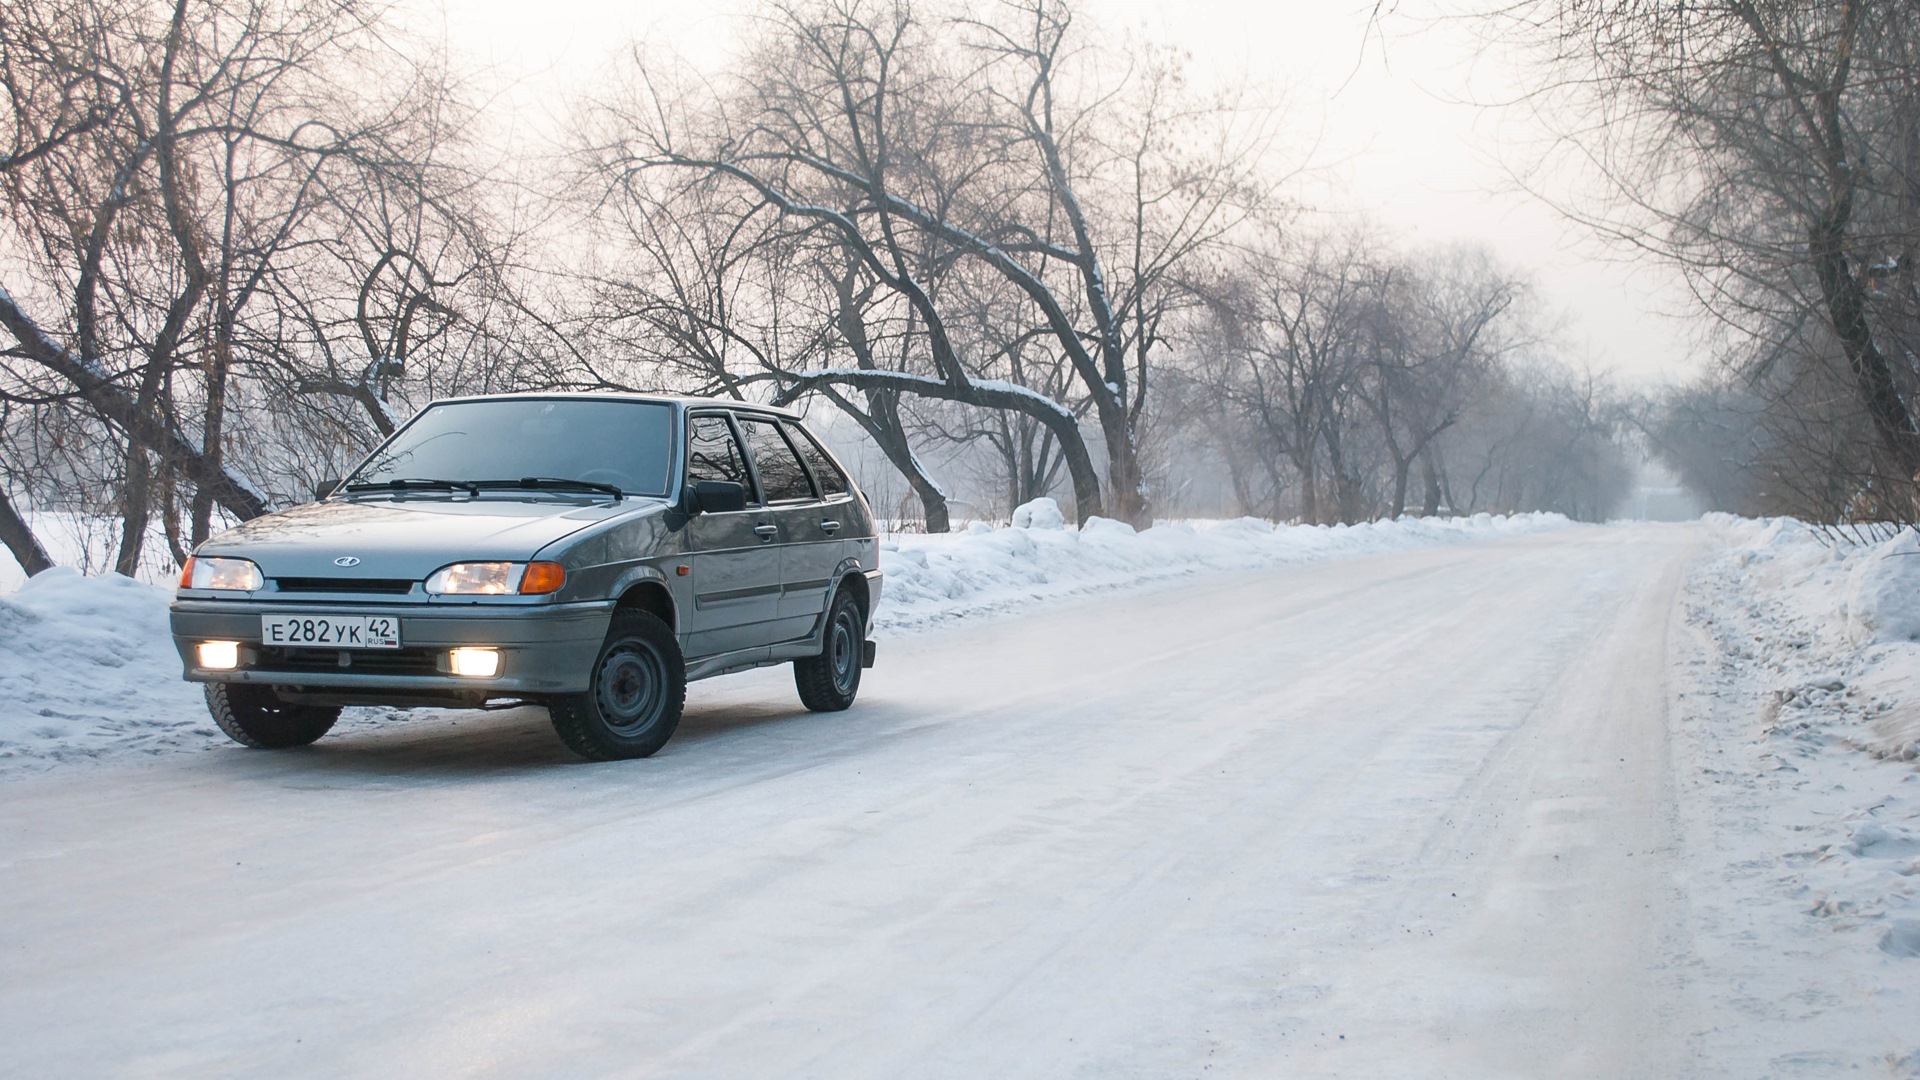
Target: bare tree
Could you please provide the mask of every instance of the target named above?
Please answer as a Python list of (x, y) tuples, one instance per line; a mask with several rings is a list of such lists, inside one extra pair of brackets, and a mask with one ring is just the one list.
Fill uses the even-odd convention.
[[(0, 325), (11, 339), (8, 392), (44, 425), (65, 414), (121, 448), (96, 479), (114, 485), (121, 524), (116, 569), (134, 572), (156, 515), (175, 561), (212, 531), (216, 510), (241, 520), (264, 511), (301, 465), (301, 438), (318, 439), (311, 453), (335, 459), (394, 427), (388, 394), (426, 346), (445, 359), (480, 353), (489, 371), (508, 353), (477, 310), (463, 341), (441, 340), (459, 320), (447, 294), (456, 289), (498, 303), (505, 253), (482, 229), (471, 174), (442, 160), (463, 117), (444, 69), (403, 52), (374, 7), (346, 0), (170, 4), (36, 0), (0, 22), (0, 77), (14, 106), (14, 152), (2, 161), (11, 291), (0, 291)], [(365, 360), (342, 365), (343, 345), (357, 337)], [(336, 397), (364, 411), (357, 421), (327, 407)], [(52, 475), (27, 476), (27, 487), (48, 487)]]
[[(1019, 413), (1046, 431), (1063, 456), (1082, 517), (1109, 511), (1141, 524), (1151, 516), (1139, 457), (1138, 427), (1146, 407), (1146, 364), (1175, 291), (1172, 269), (1231, 231), (1253, 186), (1259, 138), (1222, 121), (1206, 154), (1191, 154), (1198, 112), (1180, 100), (1169, 67), (1147, 63), (1127, 87), (1066, 89), (1076, 44), (1067, 8), (1044, 0), (1005, 5), (987, 18), (922, 17), (905, 3), (831, 0), (777, 9), (751, 63), (731, 87), (701, 105), (643, 79), (636, 101), (605, 103), (596, 160), (626, 179), (653, 168), (679, 169), (736, 183), (774, 213), (832, 231), (872, 279), (910, 308), (928, 341), (923, 370), (830, 369), (801, 372), (781, 390), (785, 399), (833, 384)], [(1018, 299), (1006, 318), (1046, 333), (1076, 375), (1075, 395), (1099, 421), (1108, 467), (1104, 495), (1079, 428), (1077, 404), (983, 373), (996, 354), (974, 352), (952, 326), (943, 296), (963, 294), (966, 282), (999, 281)]]
[(1356, 388), (1376, 422), (1393, 471), (1386, 516), (1397, 517), (1405, 510), (1412, 469), (1416, 462), (1424, 464), (1424, 514), (1437, 513), (1442, 493), (1430, 450), (1435, 440), (1459, 421), (1464, 408), (1480, 389), (1478, 383), (1499, 359), (1525, 337), (1507, 319), (1524, 287), (1494, 266), (1483, 250), (1457, 249), (1388, 268), (1368, 316), (1365, 371)]
[(1407, 258), (1372, 233), (1350, 230), (1323, 235), (1270, 230), (1205, 291), (1214, 298), (1207, 317), (1180, 331), (1193, 339), (1194, 360), (1170, 373), (1187, 423), (1212, 432), (1210, 451), (1225, 465), (1231, 496), (1242, 511), (1324, 524), (1403, 514), (1416, 465), (1425, 486), (1421, 512), (1555, 510), (1587, 518), (1603, 517), (1616, 504), (1630, 475), (1618, 436), (1624, 413), (1614, 394), (1598, 379), (1570, 374), (1538, 357), (1544, 343), (1524, 315), (1525, 282), (1495, 265), (1485, 252), (1460, 249)]
[[(1765, 378), (1769, 367), (1790, 354), (1804, 367), (1816, 364), (1829, 346), (1844, 360), (1854, 406), (1876, 434), (1865, 458), (1836, 464), (1858, 488), (1874, 488), (1885, 511), (1911, 517), (1920, 453), (1914, 415), (1917, 245), (1920, 237), (1920, 23), (1907, 3), (1717, 0), (1618, 5), (1525, 0), (1499, 8), (1494, 26), (1532, 46), (1548, 77), (1533, 99), (1587, 175), (1599, 175), (1599, 190), (1562, 197), (1566, 209), (1635, 249), (1652, 252), (1682, 269), (1706, 309), (1723, 321), (1728, 340), (1723, 355), (1758, 385), (1786, 392), (1805, 382)], [(1783, 411), (1805, 413), (1810, 401), (1782, 402)], [(1805, 447), (1816, 458), (1824, 439)]]

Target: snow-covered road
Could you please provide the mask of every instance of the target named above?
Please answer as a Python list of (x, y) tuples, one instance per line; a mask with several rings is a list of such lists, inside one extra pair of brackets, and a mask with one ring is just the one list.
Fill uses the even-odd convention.
[(651, 761), (590, 765), (571, 760), (535, 710), (442, 716), (348, 732), (296, 753), (220, 750), (16, 777), (0, 789), (0, 1071), (15, 1074), (910, 1076), (1680, 1076), (1700, 1071), (1688, 1044), (1708, 988), (1689, 984), (1686, 897), (1668, 732), (1668, 651), (1680, 584), (1704, 527), (1595, 528), (1191, 580), (888, 640), (853, 712), (822, 717), (801, 712), (783, 668), (695, 686), (677, 739)]

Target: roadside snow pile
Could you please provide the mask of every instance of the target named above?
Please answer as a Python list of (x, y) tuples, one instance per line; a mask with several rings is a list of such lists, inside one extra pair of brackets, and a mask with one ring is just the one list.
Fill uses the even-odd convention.
[[(1910, 1018), (1920, 1010), (1920, 770), (1920, 599), (1920, 550), (1911, 534), (1869, 544), (1837, 540), (1792, 520), (1756, 521), (1709, 515), (1726, 546), (1699, 563), (1688, 581), (1686, 609), (1694, 657), (1681, 663), (1675, 753), (1689, 847), (1723, 861), (1722, 873), (1698, 875), (1692, 888), (1696, 945), (1706, 962), (1744, 987), (1741, 999), (1723, 1004), (1739, 1018), (1701, 1036), (1705, 1060), (1738, 1060), (1753, 1048), (1712, 1042), (1759, 1023), (1809, 1050), (1767, 1063), (1769, 1072), (1811, 1062), (1819, 1073), (1901, 1061), (1920, 1063)], [(1779, 978), (1781, 955), (1804, 958), (1791, 979)], [(1896, 1045), (1880, 1046), (1882, 1034), (1902, 1031)]]
[(30, 579), (16, 592), (0, 595), (0, 762), (17, 758), (65, 759), (95, 756), (105, 751), (157, 751), (171, 748), (188, 735), (197, 739), (218, 735), (203, 705), (199, 688), (181, 681), (179, 662), (168, 635), (168, 590), (115, 575), (89, 578), (71, 569), (56, 567)]
[(1244, 569), (1380, 553), (1534, 533), (1571, 525), (1562, 514), (1528, 514), (1509, 517), (1407, 518), (1348, 526), (1276, 526), (1259, 519), (1164, 523), (1140, 532), (1121, 522), (1095, 517), (1076, 530), (1067, 526), (1053, 499), (1039, 499), (1015, 509), (1012, 528), (993, 528), (977, 522), (964, 532), (940, 535), (898, 534), (883, 539), (881, 563), (887, 577), (875, 627), (890, 630), (917, 628), (960, 617), (1001, 610), (1038, 599), (1098, 591), (1214, 571)]
[(1850, 636), (1859, 644), (1877, 644), (1920, 641), (1920, 536), (1907, 530), (1895, 538), (1858, 553), (1851, 561), (1845, 597), (1845, 613)]

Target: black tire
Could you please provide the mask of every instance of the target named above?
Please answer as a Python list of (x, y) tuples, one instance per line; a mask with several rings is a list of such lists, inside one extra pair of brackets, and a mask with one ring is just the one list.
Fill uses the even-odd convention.
[(341, 708), (285, 703), (269, 687), (223, 683), (206, 683), (204, 689), (210, 713), (221, 730), (238, 744), (257, 749), (281, 749), (307, 745), (325, 735), (338, 720)]
[(666, 744), (678, 726), (685, 700), (686, 676), (684, 659), (672, 631), (657, 617), (644, 611), (616, 611), (607, 638), (596, 659), (586, 693), (549, 699), (548, 710), (556, 732), (569, 748), (587, 760), (604, 761), (649, 757)]
[(858, 602), (844, 590), (837, 592), (829, 605), (821, 655), (793, 661), (795, 682), (802, 702), (810, 711), (829, 712), (845, 710), (855, 701), (861, 679), (864, 638), (864, 621)]

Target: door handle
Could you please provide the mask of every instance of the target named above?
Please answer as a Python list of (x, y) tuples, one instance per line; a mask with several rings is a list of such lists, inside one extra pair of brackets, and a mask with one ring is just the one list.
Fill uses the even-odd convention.
[(829, 519), (820, 522), (819, 526), (822, 531), (828, 535), (832, 535), (838, 532), (841, 527), (841, 522)]
[(777, 525), (771, 524), (763, 524), (754, 527), (753, 532), (760, 537), (763, 542), (770, 541), (774, 539), (778, 534), (779, 530)]

